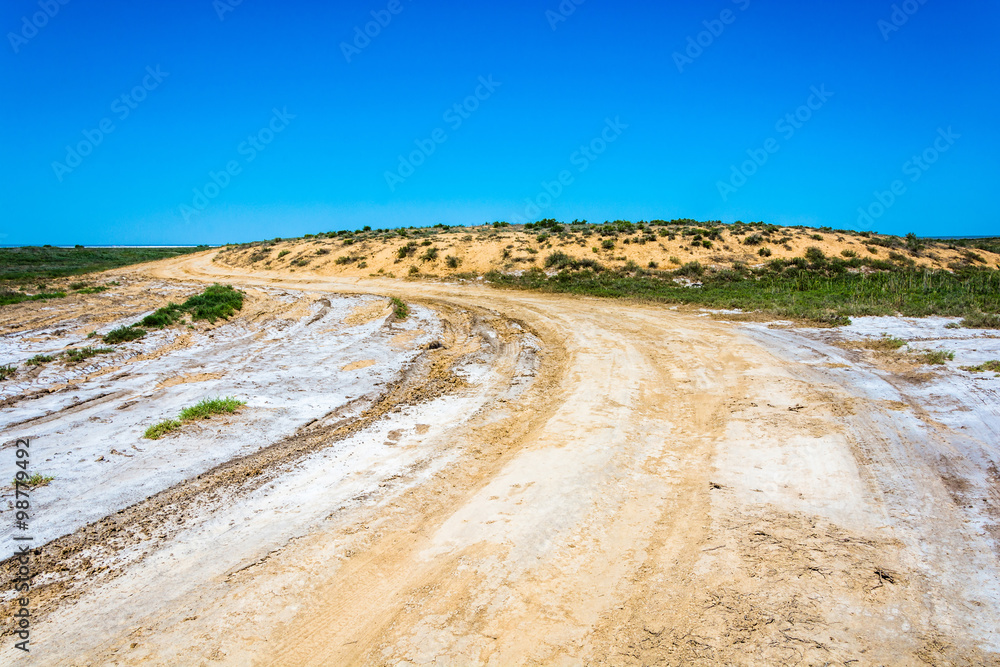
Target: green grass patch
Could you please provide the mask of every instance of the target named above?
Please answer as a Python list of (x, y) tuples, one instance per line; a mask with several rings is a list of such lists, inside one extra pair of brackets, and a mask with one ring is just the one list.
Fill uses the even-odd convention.
[(979, 312), (967, 314), (958, 324), (962, 327), (976, 329), (1000, 329), (1000, 315), (989, 313), (984, 313)]
[(173, 431), (180, 429), (184, 423), (201, 419), (206, 419), (219, 414), (233, 414), (241, 407), (245, 405), (245, 401), (230, 397), (219, 397), (210, 399), (205, 399), (193, 406), (183, 409), (177, 419), (168, 419), (147, 428), (143, 437), (148, 439), (155, 440)]
[(975, 373), (992, 372), (1000, 373), (1000, 360), (991, 360), (976, 366), (967, 366), (961, 367), (962, 370)]
[(245, 402), (232, 397), (205, 399), (194, 406), (183, 409), (178, 417), (183, 421), (189, 421), (208, 418), (217, 414), (230, 414), (235, 412), (239, 408), (245, 405)]
[(11, 483), (12, 486), (26, 486), (31, 488), (35, 488), (47, 485), (56, 478), (52, 476), (47, 476), (37, 473), (27, 476), (22, 470), (18, 475), (23, 475), (22, 479), (15, 476)]
[(70, 363), (78, 363), (98, 355), (106, 354), (114, 352), (113, 348), (107, 347), (85, 347), (83, 348), (74, 348), (66, 351), (65, 355)]
[[(0, 249), (0, 281), (25, 280), (43, 278), (57, 278), (107, 270), (140, 263), (175, 257), (203, 250), (206, 246), (195, 248), (56, 248), (28, 247)], [(82, 286), (74, 289), (86, 289)]]
[(77, 293), (82, 294), (95, 294), (104, 292), (109, 290), (110, 288), (104, 285), (100, 286), (87, 287), (80, 289), (76, 290)]
[(147, 328), (163, 328), (174, 324), (182, 319), (185, 314), (190, 314), (192, 320), (207, 320), (213, 323), (218, 319), (227, 319), (242, 308), (244, 297), (242, 292), (227, 285), (214, 284), (202, 293), (188, 299), (181, 305), (170, 303), (166, 306), (143, 318), (137, 325)]
[(9, 365), (0, 366), (0, 381), (3, 381), (15, 375), (17, 371), (17, 366)]
[(36, 366), (53, 361), (56, 357), (45, 355), (40, 354), (34, 356), (26, 361), (26, 365), (31, 366)]
[(144, 434), (144, 438), (152, 440), (156, 440), (173, 431), (181, 428), (182, 424), (180, 421), (173, 419), (168, 419), (147, 428)]
[(954, 360), (955, 356), (954, 352), (945, 350), (933, 350), (919, 353), (919, 358), (923, 360), (925, 364), (936, 365), (943, 365), (948, 361)]
[(409, 309), (406, 303), (396, 297), (392, 297), (391, 300), (393, 308), (393, 314), (396, 319), (399, 320), (405, 319), (409, 314)]
[(43, 292), (32, 294), (8, 290), (0, 291), (0, 306), (11, 305), (24, 302), (48, 300), (52, 299), (63, 298), (67, 296), (67, 292)]
[(111, 344), (117, 344), (137, 340), (142, 338), (147, 334), (143, 330), (134, 326), (124, 326), (114, 329), (103, 336), (103, 342)]
[[(1000, 313), (1000, 271), (974, 269), (957, 272), (923, 270), (887, 265), (870, 266), (875, 260), (827, 258), (814, 251), (812, 259), (773, 260), (760, 269), (711, 271), (697, 262), (691, 262), (674, 271), (602, 271), (565, 269), (550, 278), (540, 269), (529, 270), (520, 276), (491, 272), (485, 276), (493, 285), (501, 287), (679, 304), (691, 304), (714, 308), (764, 312), (777, 317), (807, 320), (827, 324), (849, 324), (849, 317), (899, 314), (910, 317), (938, 316), (966, 316), (970, 313)], [(703, 285), (699, 288), (687, 288), (673, 281), (678, 276), (697, 278)], [(848, 271), (861, 266), (876, 269), (870, 273)]]

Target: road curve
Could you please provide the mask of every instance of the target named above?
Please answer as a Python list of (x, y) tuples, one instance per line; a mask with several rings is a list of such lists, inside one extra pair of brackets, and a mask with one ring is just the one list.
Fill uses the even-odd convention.
[[(794, 333), (744, 328), (661, 306), (414, 281), (353, 280), (241, 270), (214, 263), (208, 252), (137, 268), (147, 277), (386, 295), (454, 308), (484, 309), (530, 328), (543, 343), (542, 367), (526, 392), (494, 398), (454, 435), (457, 459), (444, 471), (389, 504), (373, 506), (334, 529), (306, 535), (232, 579), (226, 592), (193, 612), (168, 602), (155, 611), (158, 637), (132, 643), (126, 635), (92, 648), (86, 655), (91, 663), (368, 664), (995, 664), (1000, 650), (996, 548), (969, 520), (938, 474), (935, 447), (947, 448), (949, 432), (913, 410), (891, 410), (875, 386), (885, 379), (860, 367), (855, 384), (836, 372), (835, 351)], [(354, 540), (346, 558), (334, 555), (348, 532)]]

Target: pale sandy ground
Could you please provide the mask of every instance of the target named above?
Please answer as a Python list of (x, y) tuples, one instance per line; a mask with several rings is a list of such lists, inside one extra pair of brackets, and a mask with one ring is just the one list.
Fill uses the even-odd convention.
[[(959, 362), (942, 369), (906, 367), (836, 343), (887, 330), (932, 348), (948, 336), (942, 322), (862, 321), (845, 330), (811, 330), (728, 323), (698, 313), (653, 306), (433, 283), (347, 279), (246, 271), (215, 264), (203, 253), (134, 270), (161, 280), (218, 281), (290, 291), (396, 295), (435, 314), (444, 343), (413, 376), (446, 390), (419, 393), (326, 446), (285, 462), (263, 485), (226, 487), (184, 505), (183, 525), (132, 548), (143, 552), (122, 569), (80, 585), (36, 625), (30, 659), (5, 651), (0, 661), (45, 664), (422, 664), (609, 664), (1000, 665), (1000, 467), (997, 383), (992, 374), (972, 375), (956, 369), (967, 351), (970, 363), (1000, 357), (1000, 342), (985, 332), (962, 332)], [(166, 504), (155, 509), (165, 523), (177, 518)]]

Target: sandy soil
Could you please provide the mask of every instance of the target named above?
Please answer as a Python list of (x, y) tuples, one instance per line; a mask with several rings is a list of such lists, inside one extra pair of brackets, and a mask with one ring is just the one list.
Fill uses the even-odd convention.
[[(600, 235), (584, 236), (580, 227), (563, 236), (544, 233), (540, 242), (539, 231), (516, 227), (496, 229), (486, 226), (448, 230), (421, 230), (429, 236), (390, 237), (368, 234), (345, 240), (322, 238), (285, 240), (249, 247), (231, 246), (217, 252), (215, 263), (234, 268), (325, 276), (362, 277), (408, 277), (413, 272), (424, 277), (462, 277), (496, 271), (519, 273), (536, 267), (545, 269), (545, 259), (556, 250), (579, 260), (595, 260), (608, 268), (621, 269), (630, 261), (643, 268), (677, 269), (680, 264), (694, 261), (716, 268), (730, 268), (736, 261), (752, 267), (774, 259), (802, 258), (810, 247), (820, 248), (827, 257), (853, 257), (895, 261), (906, 260), (923, 267), (945, 269), (951, 264), (1000, 268), (1000, 255), (981, 250), (969, 251), (941, 242), (925, 241), (927, 248), (915, 253), (908, 252), (899, 237), (875, 236), (874, 241), (899, 243), (895, 249), (873, 245), (873, 239), (847, 232), (842, 233), (803, 228), (782, 228), (766, 237), (757, 245), (743, 244), (749, 234), (735, 235), (731, 229), (722, 230), (710, 249), (678, 234), (677, 228), (651, 228), (649, 233), (617, 237), (612, 248), (603, 248)], [(411, 254), (401, 259), (398, 252), (407, 245), (413, 245)], [(424, 256), (430, 248), (438, 251), (433, 260)], [(657, 234), (668, 230), (675, 233), (665, 237)], [(449, 267), (448, 257), (457, 260)], [(759, 255), (766, 248), (767, 257)]]
[[(43, 571), (31, 661), (41, 664), (490, 664), (648, 664), (959, 665), (1000, 664), (1000, 414), (995, 374), (962, 372), (958, 366), (1000, 357), (1000, 341), (992, 333), (944, 329), (947, 320), (864, 319), (847, 328), (815, 330), (719, 320), (699, 311), (428, 282), (316, 277), (302, 272), (256, 272), (213, 263), (214, 251), (115, 273), (137, 283), (231, 282), (266, 299), (289, 294), (289, 335), (277, 338), (274, 350), (318, 371), (302, 371), (304, 402), (337, 373), (367, 374), (384, 365), (399, 365), (379, 386), (361, 381), (360, 404), (331, 396), (315, 411), (290, 414), (283, 430), (264, 431), (258, 402), (203, 442), (224, 445), (228, 433), (247, 434), (253, 446), (219, 451), (178, 477), (159, 481), (101, 520), (68, 520), (39, 558)], [(295, 345), (322, 298), (343, 304), (323, 328), (371, 327), (319, 369), (310, 346)], [(857, 343), (884, 332), (912, 341), (910, 347), (955, 349), (956, 361), (942, 367), (921, 366), (906, 349), (889, 358)], [(264, 305), (219, 328), (229, 344), (191, 343), (226, 367), (226, 349), (240, 349), (240, 326), (252, 337), (281, 308)], [(152, 371), (134, 387), (140, 411), (155, 412), (152, 391), (179, 392), (186, 387)], [(399, 295), (419, 314), (406, 331), (391, 321), (381, 299), (363, 295)], [(52, 432), (83, 418), (70, 401), (45, 407)], [(40, 411), (16, 397), (3, 410), (11, 434)], [(72, 491), (57, 480), (37, 492), (54, 518)], [(281, 377), (244, 387), (247, 397), (280, 395)], [(250, 365), (237, 366), (211, 383), (234, 377), (248, 383)], [(176, 372), (186, 378), (222, 371), (203, 364)], [(113, 428), (135, 429), (114, 415)]]

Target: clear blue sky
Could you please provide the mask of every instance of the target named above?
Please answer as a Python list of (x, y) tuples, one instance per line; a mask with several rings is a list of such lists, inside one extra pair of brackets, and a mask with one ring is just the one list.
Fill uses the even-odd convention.
[[(578, 5), (556, 0), (489, 2), (242, 0), (135, 1), (9, 0), (0, 13), (4, 39), (0, 78), (5, 133), (0, 171), (0, 244), (221, 243), (342, 229), (541, 218), (605, 220), (684, 217), (850, 227), (867, 226), (885, 233), (999, 235), (996, 195), (999, 174), (1000, 6), (989, 0), (908, 0), (912, 14), (893, 14), (893, 3), (872, 0), (814, 3), (768, 0), (665, 2), (586, 0)], [(389, 21), (367, 44), (354, 33), (376, 18)], [(934, 164), (909, 162), (926, 151)], [(96, 143), (102, 123), (114, 130)], [(767, 162), (743, 166), (753, 153)], [(782, 121), (796, 110), (805, 121)], [(867, 223), (858, 208), (877, 214)]]

